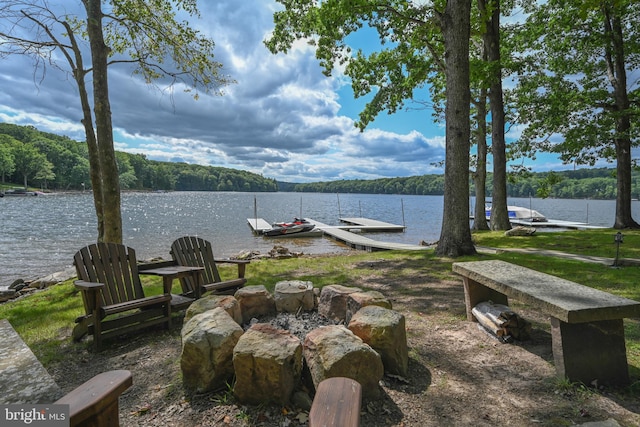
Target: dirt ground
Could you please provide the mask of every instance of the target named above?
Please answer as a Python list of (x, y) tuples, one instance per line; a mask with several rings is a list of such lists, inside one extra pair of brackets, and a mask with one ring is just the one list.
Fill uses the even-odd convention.
[[(380, 400), (363, 402), (361, 421), (362, 427), (413, 426), (567, 426), (597, 421), (614, 420), (621, 426), (640, 426), (640, 403), (620, 390), (573, 387), (555, 378), (548, 319), (535, 310), (512, 305), (514, 310), (534, 324), (531, 341), (502, 344), (466, 320), (461, 280), (452, 275), (447, 281), (430, 277), (428, 271), (417, 269), (411, 280), (401, 279), (393, 273), (397, 267), (393, 261), (379, 260), (366, 263), (371, 273), (352, 285), (380, 291), (392, 301), (393, 308), (405, 315), (409, 349), (409, 375), (407, 379), (385, 377), (381, 385), (383, 392)], [(198, 395), (185, 395), (179, 370), (181, 319), (177, 319), (171, 331), (161, 330), (123, 338), (98, 354), (87, 351), (88, 344), (73, 344), (63, 339), (67, 360), (46, 367), (65, 392), (100, 372), (113, 369), (127, 369), (133, 372), (133, 385), (120, 399), (121, 426), (248, 426), (281, 427), (307, 425), (307, 412), (296, 407), (262, 406), (245, 406), (236, 402), (230, 390)]]

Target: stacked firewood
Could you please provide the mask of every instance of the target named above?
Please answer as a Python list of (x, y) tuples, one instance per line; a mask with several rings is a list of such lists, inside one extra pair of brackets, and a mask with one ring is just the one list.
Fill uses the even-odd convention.
[(494, 303), (490, 301), (478, 303), (472, 310), (472, 313), (482, 327), (491, 334), (503, 342), (511, 342), (514, 340), (526, 340), (530, 338), (531, 324), (511, 310), (508, 306)]

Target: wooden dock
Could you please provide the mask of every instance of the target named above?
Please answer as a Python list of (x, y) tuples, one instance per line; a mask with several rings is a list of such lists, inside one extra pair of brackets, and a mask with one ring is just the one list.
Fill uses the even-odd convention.
[(546, 221), (530, 221), (526, 220), (510, 219), (511, 224), (515, 225), (519, 225), (532, 227), (549, 228), (558, 228), (581, 229), (602, 229), (608, 227), (601, 226), (591, 225), (587, 223), (578, 222), (561, 220), (549, 219)]
[[(390, 242), (381, 242), (349, 231), (349, 230), (370, 231), (404, 231), (406, 227), (369, 219), (365, 218), (341, 218), (340, 220), (346, 224), (334, 226), (329, 225), (307, 217), (306, 220), (315, 225), (315, 229), (321, 230), (321, 233), (313, 232), (316, 235), (325, 235), (352, 248), (371, 252), (381, 250), (424, 250), (429, 248), (425, 246)], [(249, 218), (247, 221), (255, 234), (261, 234), (272, 227), (267, 221), (261, 218)], [(288, 236), (291, 237), (309, 237), (306, 232), (304, 235), (297, 233)]]
[(271, 229), (272, 225), (268, 222), (265, 220), (261, 218), (248, 218), (247, 221), (249, 225), (254, 233), (255, 234), (262, 234), (267, 230)]
[(340, 218), (340, 221), (348, 225), (345, 226), (338, 226), (339, 228), (348, 230), (355, 229), (365, 231), (388, 232), (398, 232), (406, 230), (406, 226), (402, 225), (397, 225), (367, 218)]
[[(248, 218), (247, 221), (254, 234), (258, 235), (262, 235), (273, 227), (272, 224), (261, 218)], [(311, 230), (306, 232), (301, 232), (290, 234), (281, 234), (274, 236), (267, 236), (270, 238), (274, 238), (278, 239), (283, 238), (292, 238), (315, 237), (322, 237), (324, 233), (319, 228), (315, 228)]]
[[(321, 229), (326, 235), (352, 248), (371, 252), (381, 250), (424, 250), (429, 248), (425, 246), (390, 242), (381, 242), (346, 230), (345, 228), (355, 229), (362, 229), (362, 227), (370, 227), (369, 230), (375, 225), (366, 225), (354, 226), (353, 224), (348, 226), (331, 226), (309, 218), (307, 218), (308, 221), (314, 223), (316, 227)], [(380, 223), (379, 227), (391, 226), (394, 224)], [(366, 220), (360, 217), (359, 220)], [(367, 221), (360, 221), (361, 224)], [(400, 227), (405, 228), (402, 226), (395, 226)]]

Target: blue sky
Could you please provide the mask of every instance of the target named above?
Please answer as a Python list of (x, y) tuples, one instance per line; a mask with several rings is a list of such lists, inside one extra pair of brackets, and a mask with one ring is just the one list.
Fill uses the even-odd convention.
[[(214, 2), (200, 1), (202, 20), (192, 20), (192, 25), (214, 39), (216, 59), (224, 64), (225, 71), (238, 82), (226, 88), (224, 97), (202, 96), (197, 100), (177, 89), (172, 95), (150, 88), (124, 68), (110, 67), (109, 81), (116, 150), (145, 154), (150, 160), (179, 161), (246, 170), (283, 181), (300, 182), (409, 176), (444, 172), (433, 164), (444, 159), (444, 125), (434, 123), (430, 110), (417, 110), (415, 105), (407, 104), (408, 109), (390, 116), (383, 112), (362, 134), (354, 125), (365, 100), (354, 100), (348, 81), (337, 71), (330, 79), (323, 75), (311, 47), (303, 43), (296, 44), (289, 54), (272, 55), (262, 43), (273, 27), (272, 13), (279, 7), (275, 2), (264, 0), (224, 0)], [(0, 60), (0, 122), (34, 126), (42, 130), (84, 141), (77, 90), (70, 76), (49, 66), (44, 75), (34, 72), (33, 62), (23, 57), (16, 56)], [(571, 169), (551, 156), (542, 156), (534, 163), (528, 163), (535, 171)], [(378, 42), (363, 36), (353, 38), (360, 48), (369, 49)], [(69, 8), (72, 3), (51, 1), (50, 4), (63, 3)]]

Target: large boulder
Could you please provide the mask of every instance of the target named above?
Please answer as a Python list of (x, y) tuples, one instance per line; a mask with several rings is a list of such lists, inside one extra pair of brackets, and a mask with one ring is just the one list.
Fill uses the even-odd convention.
[(351, 331), (380, 354), (386, 372), (403, 376), (408, 375), (408, 349), (406, 336), (405, 317), (397, 312), (380, 306), (370, 305), (362, 308), (354, 314), (348, 326)]
[(505, 231), (504, 235), (509, 237), (514, 236), (528, 236), (533, 235), (536, 231), (535, 227), (515, 226), (517, 227), (512, 228), (509, 230)]
[(249, 286), (238, 289), (234, 296), (239, 302), (243, 320), (243, 323), (247, 323), (253, 318), (268, 315), (274, 315), (276, 312), (276, 305), (273, 297), (263, 285), (256, 286)]
[(182, 330), (182, 343), (181, 366), (185, 388), (199, 392), (217, 390), (225, 387), (227, 380), (233, 376), (233, 350), (244, 331), (223, 308), (218, 307), (194, 316), (185, 324)]
[(62, 271), (51, 274), (41, 278), (39, 278), (30, 283), (30, 287), (38, 289), (43, 289), (56, 284), (69, 280), (73, 278), (77, 275), (75, 268), (71, 267)]
[(336, 325), (331, 325), (318, 328), (308, 333), (304, 340), (303, 351), (304, 357), (310, 372), (315, 388), (324, 380), (333, 377), (345, 377), (353, 379), (361, 384), (365, 397), (370, 398), (378, 397), (380, 393), (379, 382), (384, 374), (384, 368), (380, 355), (349, 330), (342, 326)]
[(236, 379), (233, 391), (236, 397), (243, 403), (258, 404), (269, 402), (284, 405), (290, 401), (294, 388), (300, 381), (302, 369), (302, 347), (300, 340), (286, 331), (277, 329), (269, 324), (255, 324), (245, 332), (238, 342), (233, 352), (233, 365), (235, 369)]
[(349, 294), (347, 298), (346, 307), (345, 324), (348, 325), (353, 315), (363, 307), (367, 306), (374, 305), (390, 309), (392, 308), (391, 302), (379, 291), (363, 291)]
[(275, 284), (274, 297), (277, 312), (284, 312), (295, 313), (300, 310), (309, 311), (315, 309), (315, 299), (314, 290), (312, 282), (308, 281), (293, 280), (291, 281), (282, 281)]
[(345, 321), (346, 315), (347, 299), (350, 294), (363, 291), (359, 288), (355, 287), (348, 287), (340, 285), (329, 285), (322, 288), (320, 295), (318, 306), (318, 312), (324, 316), (330, 319), (338, 322)]
[(186, 311), (184, 319), (185, 323), (197, 314), (200, 314), (218, 307), (223, 308), (240, 326), (243, 321), (239, 302), (232, 296), (228, 295), (221, 295), (209, 294), (193, 302)]
[(15, 289), (10, 289), (12, 288), (2, 286), (1, 288), (0, 286), (0, 302), (4, 302), (16, 297), (17, 293)]

